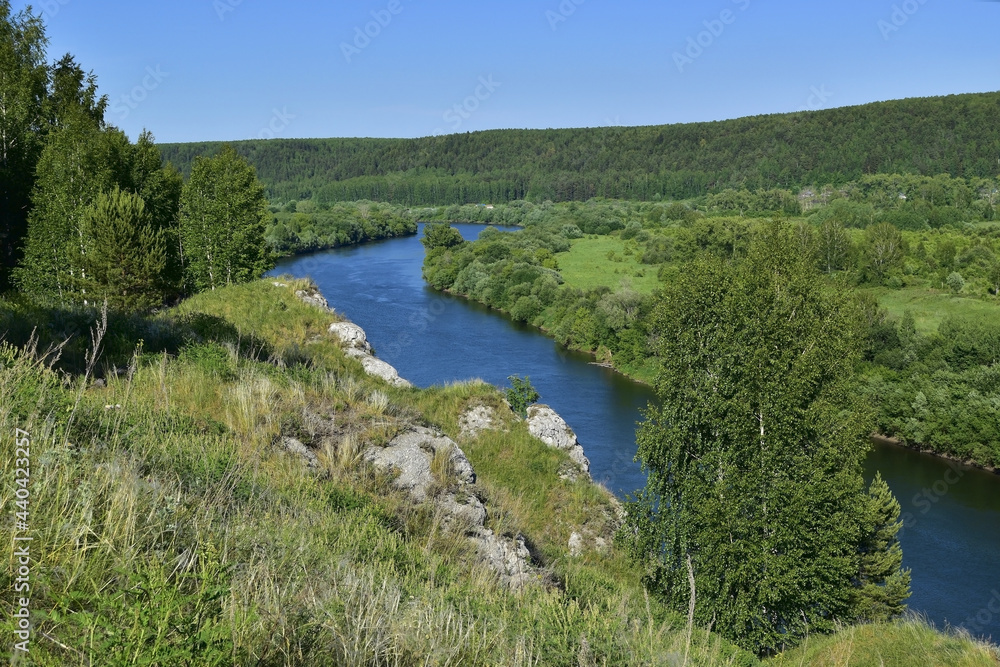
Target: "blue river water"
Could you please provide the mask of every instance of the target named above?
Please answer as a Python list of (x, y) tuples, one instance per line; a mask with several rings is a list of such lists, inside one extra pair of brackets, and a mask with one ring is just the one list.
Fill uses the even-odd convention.
[[(593, 478), (621, 497), (643, 487), (645, 477), (634, 459), (636, 423), (642, 419), (641, 410), (655, 399), (651, 389), (595, 364), (589, 356), (567, 351), (532, 327), (516, 324), (505, 316), (464, 299), (432, 290), (420, 277), (424, 251), (418, 235), (328, 251), (283, 260), (272, 273), (312, 278), (336, 310), (364, 328), (378, 356), (396, 367), (401, 376), (422, 387), (476, 378), (505, 387), (509, 375), (529, 376), (544, 402), (553, 407), (575, 430), (591, 461)], [(939, 627), (962, 626), (977, 636), (1000, 640), (1000, 476), (889, 445), (876, 445), (865, 465), (869, 480), (879, 470), (900, 502), (904, 524), (901, 536), (905, 566), (912, 570), (911, 609), (923, 614)], [(478, 225), (455, 225), (471, 241), (483, 228)]]

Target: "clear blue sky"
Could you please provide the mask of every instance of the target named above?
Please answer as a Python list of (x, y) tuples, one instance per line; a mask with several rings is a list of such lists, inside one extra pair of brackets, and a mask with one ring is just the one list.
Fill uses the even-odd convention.
[(642, 125), (711, 120), (909, 97), (1000, 90), (1000, 2), (968, 0), (844, 0), (829, 2), (778, 0), (717, 0), (693, 3), (620, 0), (383, 0), (278, 2), (273, 0), (177, 0), (173, 2), (44, 0), (33, 5), (46, 16), (50, 60), (68, 51), (98, 76), (101, 91), (112, 99), (107, 119), (134, 137), (146, 127), (161, 141), (235, 140), (253, 137), (411, 137), (486, 129)]

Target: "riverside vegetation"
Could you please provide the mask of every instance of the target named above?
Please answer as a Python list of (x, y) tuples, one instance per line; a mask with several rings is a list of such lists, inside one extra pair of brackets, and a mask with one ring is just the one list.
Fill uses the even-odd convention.
[[(740, 199), (751, 204), (740, 210), (732, 210), (732, 193), (681, 203), (595, 201), (563, 204), (517, 202), (487, 210), (467, 206), (463, 212), (482, 221), (517, 222), (525, 228), (513, 235), (487, 227), (472, 244), (429, 225), (424, 274), (431, 286), (461, 294), (508, 313), (513, 319), (539, 326), (564, 345), (594, 353), (599, 359), (640, 380), (652, 383), (659, 365), (652, 350), (658, 335), (650, 317), (663, 289), (677, 281), (691, 260), (712, 255), (738, 264), (773, 216), (781, 217), (799, 252), (815, 266), (815, 281), (829, 291), (855, 294), (864, 314), (863, 354), (855, 390), (869, 397), (875, 407), (877, 430), (904, 442), (988, 467), (1000, 467), (1000, 368), (997, 364), (1000, 339), (1000, 226), (967, 204), (930, 204), (920, 190), (932, 180), (918, 177), (874, 177), (840, 191), (800, 193), (799, 197), (746, 193)], [(789, 218), (782, 208), (766, 213), (768, 203), (810, 201), (808, 210)], [(967, 191), (968, 184), (960, 179), (938, 179), (955, 191)], [(907, 183), (908, 199), (886, 195)]]

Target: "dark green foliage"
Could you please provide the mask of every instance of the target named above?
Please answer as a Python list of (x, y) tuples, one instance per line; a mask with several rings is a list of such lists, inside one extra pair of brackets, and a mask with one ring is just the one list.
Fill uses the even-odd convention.
[(997, 418), (997, 406), (1000, 395), (1000, 326), (993, 317), (945, 319), (935, 334), (918, 335), (905, 317), (899, 324), (884, 320), (875, 325), (870, 336), (878, 339), (873, 365), (866, 371), (865, 390), (879, 405), (879, 430), (909, 443), (989, 466), (1000, 467), (1000, 422)]
[(880, 282), (884, 280), (892, 269), (896, 267), (903, 259), (905, 252), (904, 241), (898, 228), (884, 221), (865, 230), (865, 269), (871, 273), (875, 280)]
[(405, 211), (396, 206), (364, 201), (339, 203), (331, 207), (308, 207), (299, 202), (298, 209), (311, 209), (307, 211), (281, 212), (276, 214), (265, 232), (265, 239), (274, 252), (279, 255), (302, 253), (417, 233), (417, 224)]
[(87, 246), (81, 225), (83, 212), (96, 201), (100, 193), (110, 191), (116, 186), (127, 186), (131, 148), (126, 137), (116, 130), (103, 130), (81, 112), (66, 118), (64, 123), (50, 135), (38, 165), (36, 182), (32, 198), (34, 206), (29, 217), (29, 229), (23, 261), (13, 276), (21, 290), (37, 298), (52, 299), (64, 304), (84, 302), (84, 296), (77, 291), (76, 282), (81, 275), (81, 260)]
[(150, 134), (144, 133), (136, 145), (131, 145), (125, 135), (116, 129), (103, 129), (82, 109), (69, 108), (62, 118), (62, 124), (49, 134), (38, 165), (23, 261), (13, 274), (19, 289), (37, 299), (68, 305), (100, 302), (107, 296), (111, 305), (130, 311), (151, 308), (179, 290), (179, 254), (176, 219), (181, 176), (174, 170), (161, 167)]
[(424, 236), (420, 241), (428, 251), (440, 248), (450, 248), (464, 243), (464, 239), (459, 231), (448, 225), (442, 224), (427, 224), (424, 230)]
[[(804, 113), (750, 117), (721, 122), (660, 126), (551, 130), (500, 130), (413, 139), (345, 139), (244, 141), (235, 146), (256, 167), (274, 200), (313, 198), (321, 202), (367, 199), (413, 205), (514, 201), (582, 201), (595, 197), (638, 200), (681, 199), (724, 190), (779, 190), (808, 185), (856, 181), (867, 174), (912, 173), (933, 177), (941, 173), (964, 178), (996, 178), (998, 92), (894, 101)], [(741, 193), (718, 203), (720, 210), (797, 213), (798, 202), (786, 194), (774, 194), (758, 204), (743, 201)], [(214, 155), (219, 143), (162, 145), (164, 156), (188, 172), (196, 155)], [(948, 204), (947, 193), (932, 183), (922, 189), (935, 205)]]
[(512, 375), (507, 378), (511, 383), (511, 387), (505, 390), (507, 400), (513, 411), (522, 418), (526, 418), (528, 406), (538, 401), (540, 396), (531, 384), (528, 375), (522, 379), (519, 375)]
[(85, 249), (80, 260), (80, 274), (76, 281), (77, 288), (92, 304), (106, 301), (111, 308), (125, 312), (144, 311), (163, 303), (165, 288), (162, 277), (167, 265), (167, 253), (163, 230), (153, 227), (152, 216), (140, 196), (120, 191), (117, 187), (107, 194), (101, 193), (92, 205), (82, 211), (80, 228)]
[(34, 171), (42, 149), (42, 136), (36, 129), (44, 124), (48, 74), (45, 62), (45, 35), (41, 20), (24, 11), (13, 14), (9, 0), (0, 0), (0, 79), (0, 103), (5, 111), (0, 115), (0, 291), (7, 287), (11, 269), (20, 258), (23, 239), (27, 229), (27, 213), (34, 180)]
[(225, 147), (216, 157), (199, 159), (194, 166), (190, 178), (183, 188), (180, 206), (180, 239), (186, 289), (191, 292), (214, 289), (223, 285), (249, 282), (256, 279), (274, 265), (264, 240), (268, 212), (263, 187), (257, 179), (254, 169), (230, 147)]
[(866, 622), (883, 622), (898, 616), (904, 612), (906, 607), (904, 602), (910, 595), (910, 571), (902, 568), (902, 552), (897, 535), (902, 525), (900, 518), (900, 505), (878, 472), (869, 487), (867, 511), (862, 524), (862, 536), (860, 546), (859, 572), (857, 576), (854, 605), (857, 619)]
[(50, 66), (45, 63), (47, 40), (41, 18), (26, 10), (13, 14), (9, 1), (1, 0), (0, 5), (0, 104), (0, 205), (0, 290), (7, 289), (11, 276), (10, 270), (21, 261), (38, 166), (47, 137), (53, 131), (81, 119), (91, 126), (102, 127), (107, 98), (98, 96), (96, 79), (93, 74), (86, 74), (69, 53)]
[(638, 433), (638, 456), (649, 475), (646, 490), (629, 508), (623, 539), (634, 555), (648, 563), (649, 585), (682, 612), (692, 599), (689, 573), (695, 580), (696, 619), (762, 655), (796, 643), (809, 632), (833, 631), (837, 620), (850, 622), (859, 616), (856, 598), (862, 532), (870, 506), (863, 488), (861, 463), (867, 451), (870, 423), (865, 408), (854, 399), (850, 381), (859, 353), (859, 324), (849, 300), (825, 293), (812, 268), (785, 231), (774, 225), (754, 247), (745, 261), (736, 265), (719, 259), (698, 260), (667, 288), (651, 317), (662, 371), (655, 383), (662, 407), (650, 409)]

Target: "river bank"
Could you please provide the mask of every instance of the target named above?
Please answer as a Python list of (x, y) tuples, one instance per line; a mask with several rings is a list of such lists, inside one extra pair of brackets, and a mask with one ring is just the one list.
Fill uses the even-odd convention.
[[(424, 250), (418, 238), (409, 237), (352, 248), (344, 248), (282, 263), (276, 271), (311, 276), (337, 308), (365, 329), (381, 357), (397, 367), (401, 375), (420, 387), (442, 386), (475, 377), (497, 386), (506, 386), (508, 375), (528, 376), (543, 398), (573, 427), (590, 460), (592, 477), (621, 498), (645, 486), (645, 478), (635, 461), (635, 430), (643, 409), (656, 400), (649, 386), (631, 381), (618, 371), (597, 365), (598, 358), (563, 348), (534, 328), (465, 298), (432, 290), (420, 276)], [(877, 443), (872, 449), (866, 468), (867, 480), (880, 472), (895, 493), (904, 511), (915, 517), (902, 536), (905, 566), (914, 570), (912, 608), (922, 612), (939, 625), (960, 624), (990, 602), (980, 594), (999, 584), (989, 576), (1000, 559), (1000, 489), (996, 476), (975, 469), (964, 473), (957, 484), (947, 483), (955, 477), (946, 461)], [(460, 227), (463, 234), (475, 239), (482, 226)], [(983, 632), (1000, 637), (1000, 617)]]

